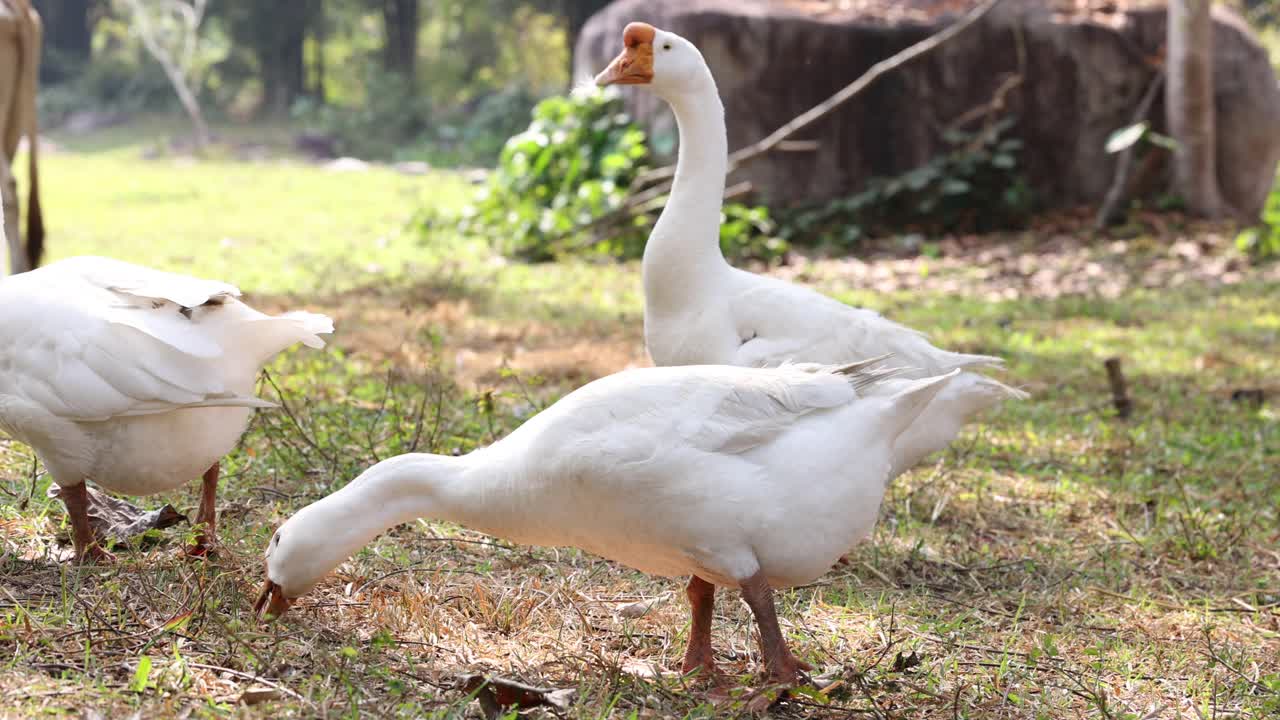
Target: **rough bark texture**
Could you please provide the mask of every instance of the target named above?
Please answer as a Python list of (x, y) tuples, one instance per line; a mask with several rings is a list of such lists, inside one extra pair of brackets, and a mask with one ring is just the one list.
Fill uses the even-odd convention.
[[(1006, 97), (1006, 108), (1020, 118), (1014, 132), (1027, 143), (1020, 162), (1029, 180), (1048, 205), (1070, 205), (1102, 201), (1113, 177), (1116, 159), (1103, 149), (1109, 133), (1129, 122), (1153, 76), (1166, 39), (1166, 8), (1162, 5), (1129, 8), (1125, 3), (1103, 4), (1116, 10), (1070, 15), (1057, 10), (1077, 4), (1046, 0), (1008, 0), (967, 32), (882, 80), (798, 139), (819, 141), (817, 152), (775, 152), (746, 166), (734, 178), (749, 180), (775, 203), (815, 202), (856, 191), (867, 178), (904, 173), (947, 148), (939, 131), (973, 108), (988, 103), (1001, 83), (1019, 70), (1019, 47), (1025, 48), (1024, 81)], [(978, 2), (914, 0), (891, 4), (898, 16), (891, 21), (854, 10), (829, 10), (831, 3), (754, 0), (618, 0), (587, 22), (575, 50), (575, 77), (594, 75), (617, 53), (624, 24), (639, 19), (679, 33), (698, 44), (716, 77), (725, 103), (731, 150), (754, 142), (843, 87), (876, 62), (940, 29)], [(1248, 214), (1258, 214), (1273, 180), (1280, 155), (1280, 91), (1266, 54), (1242, 21), (1230, 11), (1215, 10), (1213, 74), (1218, 174), (1223, 195), (1232, 206)], [(673, 118), (652, 94), (633, 90), (625, 93), (631, 110), (649, 127), (659, 150), (673, 150)], [(1164, 103), (1157, 99), (1149, 118), (1156, 130), (1165, 130)], [(898, 11), (922, 6), (945, 6), (951, 13)]]
[(1215, 140), (1215, 116), (1213, 98), (1213, 29), (1210, 17), (1210, 0), (1173, 0), (1168, 7), (1168, 80), (1166, 87), (1166, 116), (1170, 134), (1180, 145), (1174, 153), (1173, 170), (1173, 188), (1185, 201), (1188, 209), (1195, 214), (1211, 217), (1221, 214), (1222, 206), (1216, 173)]

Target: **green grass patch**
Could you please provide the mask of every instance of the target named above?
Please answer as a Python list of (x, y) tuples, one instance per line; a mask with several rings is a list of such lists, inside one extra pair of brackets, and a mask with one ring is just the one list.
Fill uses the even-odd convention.
[[(288, 410), (258, 413), (242, 443), (226, 460), (219, 507), (224, 552), (209, 562), (178, 561), (181, 527), (120, 553), (120, 566), (79, 568), (56, 560), (65, 517), (24, 446), (0, 442), (0, 651), (0, 717), (73, 716), (92, 706), (107, 716), (278, 717), (452, 717), (477, 708), (453, 683), (461, 673), (484, 671), (544, 686), (577, 688), (568, 718), (713, 717), (735, 712), (671, 676), (638, 678), (635, 667), (674, 668), (689, 624), (679, 583), (647, 577), (571, 549), (521, 547), (427, 520), (389, 531), (342, 566), (277, 626), (258, 626), (250, 609), (270, 531), (297, 509), (339, 487), (371, 462), (412, 449), (459, 453), (492, 442), (579, 381), (531, 372), (529, 354), (557, 351), (571, 364), (618, 356), (612, 371), (639, 357), (639, 274), (637, 265), (527, 265), (496, 260), (486, 250), (442, 237), (423, 244), (402, 228), (420, 205), (457, 202), (467, 187), (452, 175), (336, 174), (298, 163), (142, 161), (135, 146), (49, 156), (50, 243), (56, 257), (91, 251), (232, 280), (259, 294), (348, 313), (330, 350), (291, 352), (274, 364), (262, 394), (287, 401)], [(952, 349), (999, 354), (1010, 360), (1006, 379), (1033, 393), (967, 429), (951, 449), (893, 483), (874, 537), (817, 583), (780, 594), (784, 632), (830, 690), (787, 704), (787, 717), (1275, 717), (1280, 708), (1280, 423), (1275, 404), (1280, 360), (1280, 286), (1257, 270), (1230, 286), (1201, 281), (1100, 295), (987, 300), (997, 278), (973, 279), (984, 266), (977, 262), (932, 271), (931, 283), (970, 278), (959, 290), (870, 291), (823, 270), (814, 283), (844, 300), (878, 308)], [(749, 613), (726, 591), (717, 607), (715, 633), (720, 665), (744, 684), (759, 667)], [(464, 354), (505, 344), (526, 349), (507, 358), (514, 370), (464, 384), (455, 373)], [(1122, 356), (1136, 410), (1128, 422), (1115, 417), (1102, 361)], [(195, 507), (195, 478), (188, 489), (141, 502)], [(618, 613), (627, 602), (663, 597), (640, 619)], [(396, 352), (374, 351), (378, 331), (395, 337)], [(1239, 389), (1264, 389), (1262, 404), (1231, 397)]]

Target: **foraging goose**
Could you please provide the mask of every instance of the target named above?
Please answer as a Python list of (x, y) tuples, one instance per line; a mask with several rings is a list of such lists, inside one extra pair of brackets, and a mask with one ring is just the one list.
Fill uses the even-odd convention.
[(340, 490), (302, 509), (276, 530), (266, 551), (267, 580), (254, 606), (260, 616), (278, 616), (335, 567), (384, 530), (419, 517), (446, 520), (520, 543), (575, 546), (653, 575), (692, 577), (687, 588), (694, 620), (683, 670), (713, 671), (710, 626), (715, 586), (740, 587), (758, 622), (769, 680), (794, 685), (802, 665), (790, 654), (776, 621), (771, 589), (809, 583), (873, 528), (885, 488), (893, 440), (954, 377), (956, 373), (919, 380), (899, 379), (872, 360), (844, 367), (788, 365), (770, 369), (700, 366), (633, 369), (599, 379), (572, 392), (495, 444), (460, 457), (405, 454), (376, 464)]
[(252, 396), (256, 375), (273, 356), (298, 341), (316, 349), (325, 344), (317, 335), (334, 331), (329, 317), (299, 311), (272, 318), (236, 300), (239, 292), (233, 285), (154, 270), (107, 258), (78, 256), (0, 281), (0, 429), (33, 448), (60, 489), (70, 517), (77, 556), (110, 561), (112, 556), (96, 543), (88, 521), (86, 479), (114, 492), (142, 495), (170, 490), (203, 473), (203, 489), (197, 521), (204, 526), (191, 554), (204, 554), (215, 542), (215, 496), (220, 458), (237, 443), (253, 408), (273, 405)]
[[(923, 334), (889, 320), (870, 310), (851, 307), (807, 288), (733, 268), (720, 253), (719, 228), (728, 161), (725, 115), (714, 78), (697, 47), (682, 37), (639, 22), (625, 27), (623, 52), (596, 78), (597, 85), (643, 85), (670, 104), (679, 128), (679, 148), (674, 183), (667, 204), (649, 238), (642, 258), (645, 342), (655, 365), (718, 364), (757, 367), (789, 362), (835, 363), (850, 357), (869, 357), (888, 353), (923, 377), (953, 370), (1001, 366), (1001, 358), (944, 351), (932, 345)], [(893, 477), (951, 441), (968, 418), (1007, 397), (1025, 398), (1025, 394), (979, 374), (966, 371), (957, 382), (950, 383), (905, 434), (895, 453)]]

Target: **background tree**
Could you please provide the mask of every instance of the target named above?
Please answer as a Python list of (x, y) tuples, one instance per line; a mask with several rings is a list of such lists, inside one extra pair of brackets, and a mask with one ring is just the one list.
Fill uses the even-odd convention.
[(553, 3), (556, 7), (548, 9), (563, 18), (566, 30), (566, 39), (571, 55), (576, 46), (577, 40), (584, 26), (591, 16), (608, 5), (612, 0), (554, 0)]
[(204, 18), (208, 0), (124, 0), (130, 9), (133, 29), (151, 56), (160, 64), (192, 122), (197, 150), (203, 150), (209, 144), (209, 131), (193, 88), (196, 51), (199, 40), (200, 26)]
[(222, 64), (222, 71), (242, 81), (252, 79), (261, 84), (261, 110), (267, 114), (281, 115), (287, 113), (297, 99), (308, 91), (305, 49), (307, 37), (323, 33), (325, 5), (319, 0), (291, 0), (287, 2), (245, 2), (241, 0), (227, 0), (218, 4), (214, 17), (224, 26), (233, 50)]
[(398, 73), (411, 80), (415, 77), (418, 49), (418, 36), (420, 27), (419, 10), (419, 0), (379, 0), (385, 34), (385, 42), (383, 52), (383, 66), (389, 71)]
[(1208, 217), (1218, 216), (1225, 211), (1219, 188), (1216, 165), (1215, 120), (1212, 49), (1211, 0), (1170, 0), (1168, 12), (1168, 52), (1165, 103), (1170, 134), (1177, 142), (1173, 164), (1174, 189), (1184, 200), (1188, 210), (1195, 214)]
[(71, 76), (90, 59), (92, 45), (93, 19), (97, 4), (96, 0), (36, 0), (33, 4), (41, 16), (44, 27), (44, 43), (47, 55), (41, 66), (41, 82), (59, 82)]

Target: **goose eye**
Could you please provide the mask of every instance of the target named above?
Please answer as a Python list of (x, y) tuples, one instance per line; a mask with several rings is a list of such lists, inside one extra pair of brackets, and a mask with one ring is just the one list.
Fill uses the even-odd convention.
[(672, 49), (672, 45), (668, 42), (663, 45), (663, 50), (668, 51)]

